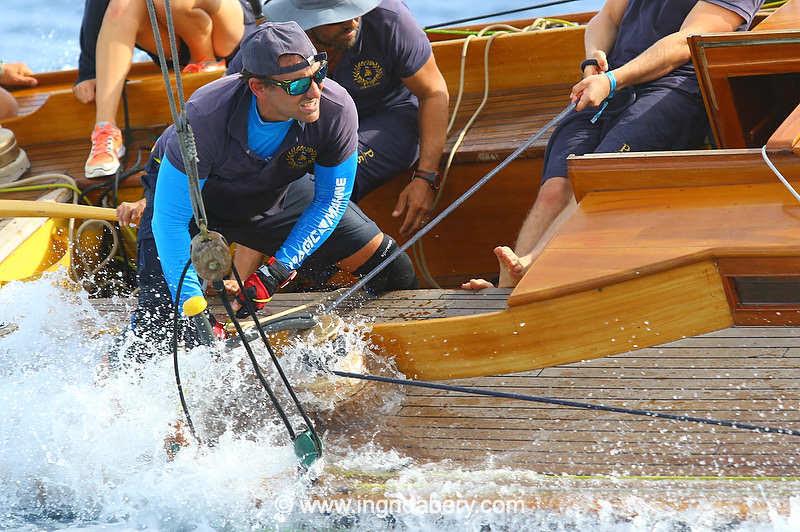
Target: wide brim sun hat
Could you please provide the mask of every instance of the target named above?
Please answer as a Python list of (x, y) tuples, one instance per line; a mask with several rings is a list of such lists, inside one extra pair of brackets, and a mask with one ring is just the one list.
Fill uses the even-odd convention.
[(362, 16), (378, 6), (382, 0), (270, 0), (264, 7), (264, 14), (269, 21), (279, 22), (288, 21), (295, 21), (304, 31), (323, 25), (339, 23)]

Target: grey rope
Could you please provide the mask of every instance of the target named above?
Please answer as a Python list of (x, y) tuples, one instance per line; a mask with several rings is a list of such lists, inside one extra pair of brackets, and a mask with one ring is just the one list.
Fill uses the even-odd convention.
[(153, 0), (146, 0), (147, 7), (153, 34), (171, 113), (179, 139), (180, 149), (184, 165), (189, 182), (189, 191), (195, 222), (202, 234), (206, 234), (208, 223), (199, 182), (198, 159), (195, 140), (191, 127), (186, 116), (185, 101), (178, 51), (170, 0), (165, 0), (166, 20), (173, 62), (173, 67), (176, 83), (177, 101), (172, 89), (161, 36), (158, 30), (158, 20)]
[(530, 137), (505, 159), (485, 175), (423, 227), (412, 237), (396, 250), (382, 262), (352, 286), (330, 305), (324, 308), (323, 312), (329, 312), (335, 309), (356, 292), (362, 288), (379, 273), (395, 260), (399, 256), (429, 232), (453, 211), (462, 204), (491, 179), (518, 157), (552, 127), (556, 125), (571, 112), (575, 109), (576, 104), (572, 102), (556, 116)]

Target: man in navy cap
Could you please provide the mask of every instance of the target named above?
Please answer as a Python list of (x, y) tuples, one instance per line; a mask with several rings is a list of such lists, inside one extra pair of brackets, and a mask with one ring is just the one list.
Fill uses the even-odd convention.
[[(706, 135), (708, 128), (699, 86), (691, 60), (687, 37), (694, 34), (740, 31), (749, 27), (763, 0), (608, 0), (587, 26), (585, 40), (586, 58), (580, 66), (584, 79), (573, 87), (570, 97), (577, 105), (576, 112), (562, 122), (552, 135), (547, 147), (541, 185), (533, 207), (523, 224), (514, 249), (504, 246), (496, 247), (494, 251), (500, 263), (499, 287), (514, 287), (576, 206), (571, 186), (567, 176), (567, 157), (571, 154), (684, 150), (699, 146)], [(468, 289), (479, 289), (491, 286), (486, 280), (474, 279), (461, 286)]]
[[(330, 66), (329, 76), (343, 86), (354, 99), (358, 111), (359, 125), (359, 163), (353, 197), (356, 202), (400, 172), (415, 167), (393, 210), (393, 216), (402, 218), (400, 233), (405, 236), (413, 234), (427, 221), (439, 183), (438, 168), (445, 142), (448, 116), (448, 94), (446, 84), (436, 64), (429, 41), (402, 0), (272, 0), (263, 7), (267, 20), (278, 21), (294, 20), (305, 30), (317, 48), (327, 52)], [(238, 68), (235, 58), (231, 68)]]
[[(198, 171), (210, 229), (221, 232), (229, 241), (243, 244), (271, 258), (253, 274), (259, 264), (237, 260), (242, 277), (247, 279), (247, 295), (263, 306), (277, 289), (288, 284), (301, 266), (310, 271), (327, 270), (332, 264), (358, 275), (368, 272), (395, 244), (350, 201), (357, 163), (357, 115), (352, 99), (336, 82), (325, 79), (327, 67), (325, 52), (319, 54), (301, 28), (295, 23), (265, 23), (242, 45), (242, 73), (225, 77), (197, 90), (187, 103), (187, 114), (197, 145)], [(144, 179), (146, 204), (139, 231), (139, 307), (132, 323), (138, 333), (159, 328), (170, 315), (179, 280), (189, 255), (192, 208), (178, 137), (173, 125), (157, 141)], [(404, 254), (370, 284), (374, 292), (388, 288), (408, 288), (417, 283), (409, 259)], [(179, 304), (204, 295), (194, 268), (189, 269), (183, 282)]]

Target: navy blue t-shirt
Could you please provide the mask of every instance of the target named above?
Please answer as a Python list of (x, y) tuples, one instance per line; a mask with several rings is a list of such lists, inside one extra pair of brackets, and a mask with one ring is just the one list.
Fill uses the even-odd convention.
[[(688, 14), (699, 0), (629, 0), (628, 4), (619, 27), (616, 40), (608, 58), (611, 70), (620, 67), (638, 56), (663, 37), (679, 31)], [(696, 94), (700, 91), (692, 63), (688, 62), (665, 76), (650, 83), (654, 85), (670, 88), (677, 88), (689, 93)], [(749, 28), (754, 16), (765, 0), (704, 0), (736, 13), (744, 19), (744, 24), (737, 29), (741, 31)]]
[(405, 4), (399, 0), (383, 0), (378, 6), (362, 17), (361, 27), (354, 46), (345, 52), (330, 76), (341, 84), (353, 97), (360, 116), (368, 116), (377, 112), (399, 106), (411, 105), (417, 107), (418, 101), (403, 83), (402, 79), (414, 75), (428, 60), (432, 53), (431, 44)]
[[(219, 79), (197, 90), (187, 103), (187, 117), (194, 133), (198, 156), (199, 179), (208, 179), (202, 191), (206, 208), (210, 217), (223, 222), (246, 222), (254, 216), (268, 211), (279, 212), (288, 184), (313, 171), (315, 165), (334, 167), (346, 160), (356, 151), (358, 145), (356, 109), (350, 96), (335, 82), (329, 79), (325, 82), (320, 101), (320, 118), (311, 124), (294, 121), (282, 142), (271, 158), (265, 159), (251, 149), (248, 140), (249, 115), (253, 99), (248, 85), (236, 74)], [(164, 153), (179, 171), (185, 173), (177, 135), (171, 125), (156, 142), (151, 160), (157, 162)], [(149, 171), (143, 179), (144, 186), (154, 189), (155, 172)]]

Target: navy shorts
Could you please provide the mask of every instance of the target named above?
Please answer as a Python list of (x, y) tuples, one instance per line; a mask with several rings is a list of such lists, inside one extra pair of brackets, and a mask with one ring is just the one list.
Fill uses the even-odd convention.
[(567, 156), (594, 153), (665, 151), (691, 149), (701, 146), (708, 132), (708, 124), (702, 101), (698, 95), (692, 95), (677, 89), (645, 85), (622, 91), (612, 99), (608, 107), (594, 125), (589, 120), (597, 113), (597, 109), (590, 109), (575, 113), (563, 120), (553, 133), (546, 149), (542, 182), (554, 177), (567, 177)]
[[(152, 217), (152, 190), (146, 189), (147, 205), (139, 233), (138, 252), (138, 306), (133, 318), (133, 325), (139, 334), (146, 334), (147, 330), (158, 331), (170, 322), (173, 310), (171, 297), (163, 275), (149, 221)], [(281, 212), (241, 225), (223, 225), (209, 218), (209, 229), (221, 232), (230, 243), (239, 243), (256, 250), (268, 256), (274, 255), (313, 198), (314, 192), (313, 176), (307, 175), (289, 185)], [(335, 263), (352, 255), (367, 244), (381, 232), (377, 225), (360, 210), (354, 203), (350, 202), (348, 208), (334, 231), (318, 250), (305, 261), (299, 272), (299, 277), (316, 282), (321, 282), (336, 271)], [(137, 323), (147, 323), (148, 327), (137, 327)], [(196, 234), (197, 230), (192, 224), (191, 232)]]
[[(292, 228), (313, 199), (314, 193), (314, 177), (309, 174), (290, 184), (283, 205), (283, 210), (276, 214), (262, 217), (246, 224), (228, 225), (210, 223), (214, 229), (223, 234), (229, 242), (236, 242), (259, 251), (268, 256), (273, 255), (289, 235)], [(300, 271), (329, 266), (355, 253), (381, 232), (377, 225), (368, 217), (351, 201), (341, 220), (329, 238), (305, 262)]]
[(357, 176), (351, 200), (357, 202), (370, 192), (387, 182), (399, 172), (410, 169), (418, 158), (419, 139), (418, 122), (418, 108), (411, 106), (401, 109), (397, 108), (365, 117), (359, 117), (359, 154)]

